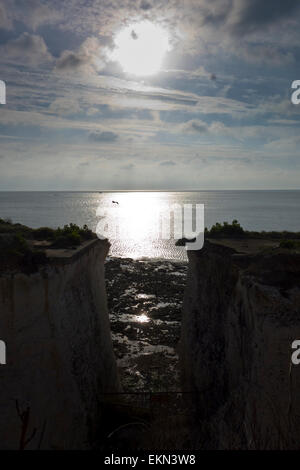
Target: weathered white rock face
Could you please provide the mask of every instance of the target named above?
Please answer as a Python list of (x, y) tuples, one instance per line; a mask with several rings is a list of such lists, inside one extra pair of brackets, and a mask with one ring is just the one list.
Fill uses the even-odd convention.
[[(31, 436), (32, 430), (36, 428), (35, 436), (25, 447), (31, 449), (77, 449), (89, 447), (97, 427), (101, 422), (101, 410), (100, 401), (102, 392), (114, 392), (119, 390), (119, 386), (111, 339), (106, 300), (104, 273), (104, 262), (109, 246), (107, 242), (93, 240), (72, 256), (51, 259), (50, 263), (31, 275), (22, 274), (4, 275), (0, 277), (0, 338), (5, 341), (7, 349), (7, 365), (0, 365), (0, 449), (17, 449), (24, 431), (23, 442)], [(16, 399), (21, 412), (29, 409), (29, 420), (27, 430), (25, 421), (22, 423), (16, 409)]]
[(296, 339), (300, 339), (300, 255), (275, 251), (271, 254), (252, 255), (239, 255), (229, 248), (207, 243), (202, 251), (189, 253), (189, 267), (187, 287), (185, 293), (181, 343), (182, 376), (184, 389), (196, 392), (189, 401), (194, 407), (194, 435), (198, 446), (218, 448), (300, 448), (300, 366), (291, 364), (291, 344)]

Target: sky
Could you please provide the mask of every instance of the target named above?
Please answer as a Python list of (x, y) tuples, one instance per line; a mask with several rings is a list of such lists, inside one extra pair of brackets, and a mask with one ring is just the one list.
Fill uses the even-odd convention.
[(296, 0), (62, 0), (0, 0), (0, 79), (6, 83), (6, 104), (0, 106), (0, 190), (95, 190), (142, 189), (146, 190), (265, 189), (300, 189), (300, 136), (299, 132), (300, 106), (291, 103), (291, 83), (300, 78), (300, 2)]

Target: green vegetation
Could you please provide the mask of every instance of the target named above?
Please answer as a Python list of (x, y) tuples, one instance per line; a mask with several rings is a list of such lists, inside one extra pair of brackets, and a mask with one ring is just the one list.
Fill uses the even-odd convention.
[(300, 247), (300, 241), (287, 239), (288, 240), (282, 240), (279, 245), (280, 248), (295, 249), (299, 249)]
[(57, 248), (66, 248), (80, 245), (83, 241), (91, 239), (95, 237), (92, 231), (85, 225), (81, 228), (75, 224), (71, 223), (68, 225), (66, 225), (62, 228), (52, 229), (48, 227), (43, 227), (36, 229), (32, 230), (32, 235), (35, 240), (46, 240), (52, 242), (50, 247)]
[[(0, 219), (0, 271), (18, 267), (30, 272), (36, 270), (37, 266), (46, 261), (46, 255), (43, 249), (44, 247), (51, 248), (75, 248), (86, 240), (97, 237), (85, 224), (82, 228), (74, 224), (70, 223), (62, 228), (54, 229), (47, 227), (42, 227), (37, 229), (33, 229), (18, 223), (14, 224), (8, 219)], [(37, 241), (41, 241), (40, 245)]]
[(32, 272), (36, 271), (38, 266), (46, 262), (46, 256), (44, 252), (38, 249), (33, 250), (25, 239), (21, 233), (5, 232), (7, 233), (0, 233), (0, 271), (8, 271), (12, 269), (19, 268), (26, 272)]
[(259, 232), (257, 231), (248, 231), (243, 229), (237, 220), (233, 220), (231, 224), (227, 222), (219, 223), (218, 222), (211, 227), (211, 229), (205, 228), (205, 236), (208, 238), (245, 238), (264, 239), (281, 240), (284, 242), (292, 241), (296, 244), (295, 240), (300, 240), (300, 232), (296, 232), (282, 231), (281, 232), (271, 231), (270, 232), (264, 231)]
[(51, 240), (53, 240), (52, 247), (59, 248), (65, 248), (80, 245), (83, 241), (91, 239), (95, 237), (95, 234), (85, 225), (81, 228), (75, 224), (70, 223), (69, 225), (65, 225), (63, 228), (59, 228), (53, 231), (53, 233), (51, 236)]
[(18, 234), (25, 238), (31, 238), (32, 229), (19, 223), (13, 224), (10, 219), (1, 219), (0, 217), (0, 234)]
[(205, 235), (212, 238), (240, 238), (245, 236), (245, 232), (244, 230), (240, 225), (237, 220), (233, 220), (231, 225), (227, 222), (223, 222), (223, 224), (217, 223), (211, 227), (210, 231), (209, 229), (205, 228)]
[(84, 241), (94, 238), (96, 236), (85, 224), (82, 228), (75, 224), (71, 223), (61, 228), (54, 229), (47, 227), (42, 227), (35, 229), (30, 228), (24, 225), (16, 223), (17, 224), (12, 223), (9, 219), (0, 219), (0, 234), (12, 234), (20, 236), (27, 240), (38, 240), (40, 241), (45, 240), (51, 243), (50, 247), (61, 248), (65, 248), (79, 245)]
[(48, 227), (41, 227), (39, 228), (34, 230), (33, 233), (34, 239), (39, 240), (54, 240), (55, 236), (55, 230)]

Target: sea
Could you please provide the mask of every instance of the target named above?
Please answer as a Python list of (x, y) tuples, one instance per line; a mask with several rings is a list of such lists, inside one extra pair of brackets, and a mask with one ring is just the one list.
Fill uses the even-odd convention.
[[(174, 229), (175, 218), (182, 212), (182, 236), (188, 236), (197, 232), (200, 226), (209, 228), (217, 222), (237, 220), (244, 229), (253, 230), (280, 231), (284, 230), (300, 231), (300, 190), (233, 191), (229, 190), (211, 191), (204, 191), (93, 191), (89, 192), (67, 191), (36, 191), (0, 192), (0, 218), (24, 224), (34, 228), (45, 226), (56, 228), (72, 223), (82, 226), (86, 225), (98, 234), (100, 238), (108, 238), (111, 244), (110, 256), (137, 259), (160, 259), (187, 260), (185, 247), (176, 246), (175, 242), (179, 235)], [(188, 208), (185, 214), (190, 214), (189, 233), (185, 232), (184, 221), (185, 208)], [(201, 212), (204, 221), (197, 225), (197, 207)], [(170, 234), (165, 228), (170, 225)]]

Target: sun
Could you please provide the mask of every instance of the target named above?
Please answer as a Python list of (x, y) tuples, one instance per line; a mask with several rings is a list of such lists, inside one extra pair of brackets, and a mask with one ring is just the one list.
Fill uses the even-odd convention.
[(161, 27), (149, 21), (142, 21), (126, 27), (119, 32), (115, 38), (115, 48), (111, 55), (111, 59), (119, 62), (122, 67), (124, 72), (139, 76), (147, 76), (156, 74), (160, 69), (166, 52), (170, 50), (169, 38), (167, 32)]

